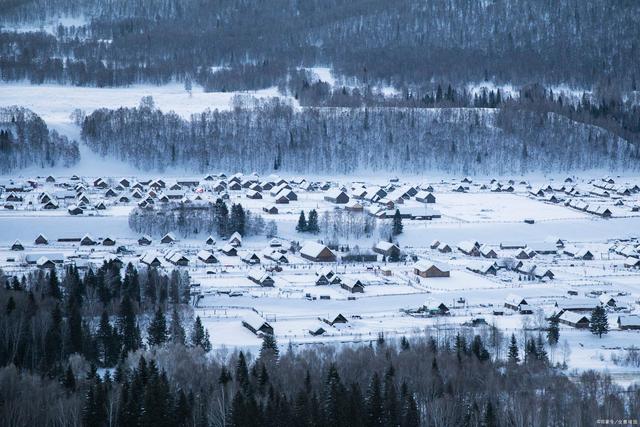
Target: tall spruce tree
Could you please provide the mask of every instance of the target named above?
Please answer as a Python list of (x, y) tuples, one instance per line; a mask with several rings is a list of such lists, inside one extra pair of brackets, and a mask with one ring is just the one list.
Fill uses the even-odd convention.
[(49, 290), (48, 292), (51, 297), (58, 300), (62, 300), (62, 292), (60, 286), (60, 282), (55, 268), (50, 270), (48, 284)]
[(128, 295), (125, 295), (121, 302), (119, 315), (117, 320), (119, 332), (123, 345), (122, 349), (125, 355), (130, 351), (134, 351), (138, 349), (142, 346), (141, 336), (139, 327), (137, 323), (137, 318), (132, 301), (131, 300)]
[(396, 236), (397, 235), (401, 234), (403, 232), (403, 228), (402, 219), (399, 209), (396, 209), (396, 211), (393, 217), (392, 224), (392, 235)]
[(549, 318), (549, 323), (547, 331), (547, 340), (550, 346), (556, 346), (559, 341), (559, 336), (560, 332), (559, 327), (559, 321), (558, 316), (552, 315), (550, 319)]
[(209, 334), (207, 330), (203, 326), (201, 320), (199, 316), (197, 316), (192, 330), (191, 337), (191, 344), (195, 347), (201, 347), (205, 352), (209, 352), (211, 349), (211, 344), (209, 338)]
[(181, 321), (177, 306), (174, 305), (170, 324), (170, 340), (175, 344), (186, 345), (186, 337), (184, 328)]
[(509, 363), (514, 364), (520, 363), (519, 350), (516, 338), (514, 334), (512, 334), (511, 337), (510, 344), (508, 350), (508, 359)]
[(307, 231), (311, 233), (316, 234), (320, 232), (318, 221), (318, 215), (316, 210), (312, 209), (309, 213), (309, 216), (307, 224)]
[(300, 214), (297, 226), (296, 227), (296, 231), (301, 232), (306, 232), (308, 227), (304, 212), (305, 211), (301, 211)]
[(154, 317), (149, 326), (147, 331), (148, 335), (147, 341), (150, 346), (161, 346), (167, 341), (168, 337), (167, 329), (166, 320), (164, 313), (161, 307), (158, 307), (155, 313)]
[(594, 308), (591, 315), (590, 326), (591, 333), (601, 338), (603, 334), (607, 334), (609, 329), (608, 323), (608, 319), (606, 311), (602, 306), (598, 306)]

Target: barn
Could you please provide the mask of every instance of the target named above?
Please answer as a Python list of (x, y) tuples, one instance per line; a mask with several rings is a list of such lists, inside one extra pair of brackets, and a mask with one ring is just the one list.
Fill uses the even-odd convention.
[(336, 255), (326, 246), (322, 244), (316, 242), (308, 241), (304, 245), (300, 250), (300, 255), (304, 258), (311, 261), (318, 262), (336, 262)]
[(558, 317), (558, 322), (576, 328), (585, 329), (583, 328), (588, 328), (590, 323), (590, 319), (585, 315), (570, 311), (563, 311)]
[(211, 264), (219, 262), (218, 261), (214, 254), (209, 251), (205, 250), (200, 250), (197, 254), (197, 258), (201, 261), (207, 264)]
[(415, 263), (413, 267), (414, 273), (419, 276), (425, 278), (431, 278), (450, 277), (450, 269), (442, 264), (438, 264), (424, 260), (422, 260)]
[(324, 199), (329, 202), (336, 204), (344, 204), (348, 203), (350, 199), (348, 195), (343, 191), (339, 189), (332, 189), (325, 194)]
[(250, 312), (242, 318), (242, 325), (253, 333), (257, 335), (267, 334), (268, 335), (274, 335), (274, 329), (268, 322), (255, 312)]

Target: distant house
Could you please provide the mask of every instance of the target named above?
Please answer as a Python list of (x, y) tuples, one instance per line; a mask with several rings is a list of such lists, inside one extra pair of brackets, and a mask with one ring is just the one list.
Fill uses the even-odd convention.
[(263, 211), (269, 214), (278, 214), (278, 209), (276, 206), (272, 205), (264, 207), (263, 206)]
[(251, 252), (246, 254), (241, 257), (241, 261), (246, 263), (247, 264), (251, 265), (260, 264), (260, 259), (258, 255), (254, 252)]
[(226, 255), (229, 256), (237, 256), (238, 253), (236, 248), (228, 243), (221, 248), (221, 252)]
[(228, 244), (234, 247), (240, 247), (242, 244), (242, 237), (240, 233), (236, 232), (235, 232), (229, 237), (228, 242)]
[(521, 307), (525, 306), (528, 307), (528, 304), (525, 298), (515, 294), (511, 294), (507, 296), (507, 297), (504, 304), (505, 308), (507, 308), (511, 309), (515, 311), (520, 311)]
[(38, 268), (45, 269), (54, 269), (55, 267), (55, 263), (51, 260), (46, 257), (46, 256), (42, 256), (36, 261), (36, 265)]
[(84, 210), (81, 208), (75, 205), (70, 205), (67, 210), (69, 214), (74, 216), (83, 214)]
[(529, 259), (531, 258), (529, 252), (525, 251), (527, 250), (522, 249), (517, 252), (515, 256), (516, 259), (525, 260)]
[(263, 287), (273, 287), (275, 283), (274, 279), (266, 273), (259, 270), (251, 270), (247, 277), (253, 282)]
[(414, 274), (424, 278), (435, 278), (450, 277), (450, 270), (448, 267), (441, 264), (437, 264), (426, 260), (422, 260), (417, 262), (413, 265), (413, 270)]
[(34, 244), (35, 243), (37, 245), (46, 245), (48, 244), (48, 240), (47, 239), (44, 235), (40, 234), (39, 234), (35, 240)]
[(480, 252), (477, 245), (473, 242), (467, 241), (463, 241), (458, 244), (458, 250), (464, 254), (470, 256), (478, 257), (480, 256)]
[(98, 243), (91, 235), (87, 234), (85, 234), (80, 241), (80, 246), (90, 246), (97, 245)]
[(424, 203), (436, 203), (436, 197), (430, 192), (425, 191), (421, 191), (416, 194), (415, 199), (416, 201)]
[(523, 249), (527, 247), (527, 244), (524, 242), (511, 241), (507, 242), (501, 242), (500, 244), (500, 248), (504, 250), (510, 250)]
[(450, 253), (452, 252), (452, 248), (447, 244), (445, 243), (441, 243), (438, 248), (438, 251), (442, 253)]
[(181, 252), (175, 251), (170, 251), (165, 255), (165, 259), (174, 265), (179, 266), (188, 266), (189, 264), (189, 259), (184, 256)]
[(484, 275), (496, 275), (498, 269), (495, 263), (489, 262), (481, 262), (467, 267), (467, 269), (473, 272)]
[(168, 232), (170, 233), (165, 234), (160, 241), (160, 243), (164, 244), (168, 244), (173, 243), (177, 240), (175, 236), (172, 232)]
[(251, 190), (247, 190), (246, 195), (247, 198), (252, 199), (262, 199), (263, 197), (261, 193), (257, 191)]
[(253, 333), (257, 335), (265, 334), (270, 335), (274, 335), (274, 329), (268, 322), (255, 312), (251, 312), (242, 318), (242, 325), (248, 329)]
[(349, 202), (349, 196), (343, 191), (339, 189), (330, 190), (325, 194), (324, 199), (329, 202), (337, 204), (345, 204)]
[(616, 300), (610, 295), (605, 293), (600, 295), (598, 299), (599, 301), (603, 306), (614, 307), (616, 306)]
[(482, 245), (479, 250), (481, 255), (486, 258), (497, 258), (497, 252), (493, 249), (487, 245)]
[(329, 314), (325, 317), (320, 318), (320, 320), (332, 326), (336, 325), (337, 324), (343, 324), (348, 323), (348, 321), (346, 317), (340, 313), (331, 313), (333, 314)]
[(342, 289), (346, 290), (351, 293), (364, 293), (364, 287), (363, 283), (359, 280), (356, 280), (346, 279), (342, 281), (341, 281), (340, 285)]
[(431, 243), (430, 248), (433, 249), (437, 249), (439, 247), (440, 243), (440, 241), (439, 240), (435, 240)]
[(150, 267), (158, 267), (162, 265), (162, 263), (159, 257), (156, 253), (152, 252), (148, 252), (140, 258), (140, 262)]
[(105, 237), (102, 242), (102, 245), (105, 246), (114, 246), (116, 242), (115, 239), (113, 239), (109, 237)]
[(399, 257), (400, 253), (400, 249), (397, 245), (390, 242), (384, 241), (380, 241), (373, 247), (373, 251), (386, 257)]
[(216, 240), (210, 235), (206, 240), (205, 243), (206, 245), (210, 245), (211, 246), (216, 244)]
[(624, 330), (640, 330), (640, 315), (634, 314), (629, 315), (621, 315), (617, 317), (617, 322), (619, 329)]
[(423, 305), (422, 310), (427, 313), (431, 315), (438, 315), (442, 316), (449, 315), (450, 311), (447, 305), (440, 301), (429, 300)]
[(336, 262), (336, 255), (326, 246), (316, 242), (308, 241), (304, 245), (300, 250), (300, 255), (304, 258), (311, 261), (318, 262)]
[(624, 263), (624, 266), (627, 268), (640, 268), (640, 258), (634, 257), (627, 257)]
[(547, 278), (551, 280), (555, 276), (552, 271), (538, 266), (530, 262), (524, 262), (517, 266), (515, 270), (519, 273), (524, 275), (528, 277), (536, 278), (540, 280)]
[(309, 328), (309, 331), (310, 335), (315, 336), (324, 335), (322, 334), (326, 333), (326, 329), (321, 325), (323, 324), (319, 324)]
[(209, 251), (205, 250), (200, 250), (197, 254), (197, 258), (201, 261), (207, 264), (211, 264), (219, 262), (218, 261), (214, 254)]
[(18, 240), (17, 240), (12, 244), (11, 249), (13, 251), (23, 251), (24, 249), (24, 247), (22, 243)]
[(144, 235), (138, 239), (138, 244), (141, 246), (147, 246), (151, 244), (152, 242), (152, 241), (151, 237), (147, 235)]
[(583, 329), (588, 328), (590, 323), (590, 319), (585, 315), (578, 313), (570, 311), (563, 311), (558, 317), (558, 322), (576, 328)]

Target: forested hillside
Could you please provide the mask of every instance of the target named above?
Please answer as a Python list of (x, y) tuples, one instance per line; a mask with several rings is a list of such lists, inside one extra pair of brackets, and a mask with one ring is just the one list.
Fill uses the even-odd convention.
[(391, 426), (414, 427), (418, 426), (593, 425), (596, 419), (634, 418), (640, 409), (640, 389), (634, 385), (625, 390), (603, 375), (589, 371), (571, 380), (550, 363), (541, 335), (526, 331), (519, 343), (514, 334), (506, 357), (497, 328), (475, 335), (473, 328), (393, 340), (380, 336), (368, 345), (336, 347), (331, 346), (279, 347), (272, 335), (265, 335), (261, 349), (255, 354), (224, 350), (212, 356), (212, 343), (199, 317), (188, 322), (189, 308), (185, 303), (190, 278), (175, 271), (166, 276), (153, 269), (139, 271), (129, 264), (122, 275), (120, 265), (109, 263), (81, 277), (74, 267), (68, 267), (62, 276), (40, 270), (22, 278), (0, 275), (0, 323), (0, 417), (7, 426), (81, 425), (88, 426), (335, 426)]
[(0, 108), (0, 174), (24, 167), (33, 166), (41, 167), (66, 166), (72, 165), (78, 161), (79, 157), (78, 145), (75, 141), (71, 141), (54, 131), (49, 131), (44, 121), (38, 116), (27, 109), (16, 107)]
[[(35, 81), (51, 80), (71, 82), (75, 84), (120, 85), (143, 81), (159, 83), (191, 76), (217, 90), (232, 87), (239, 73), (248, 87), (272, 85), (296, 66), (331, 65), (338, 74), (367, 83), (385, 83), (399, 87), (430, 84), (434, 81), (456, 84), (490, 78), (519, 85), (534, 82), (585, 87), (599, 86), (630, 90), (639, 76), (640, 4), (635, 2), (560, 0), (556, 1), (512, 0), (473, 1), (455, 0), (418, 1), (352, 0), (265, 1), (257, 0), (88, 0), (12, 0), (3, 4), (0, 19), (6, 24), (39, 22), (53, 16), (77, 16), (86, 18), (86, 27), (59, 27), (55, 35), (3, 33), (1, 54), (3, 79), (30, 78)], [(209, 80), (218, 66), (231, 67), (235, 71), (226, 78)]]
[(442, 171), (456, 173), (515, 173), (545, 170), (556, 171), (597, 168), (634, 171), (638, 166), (639, 153), (637, 147), (600, 128), (575, 122), (558, 114), (515, 109), (480, 109), (458, 108), (438, 109), (376, 108), (353, 109), (337, 108), (307, 108), (299, 111), (277, 101), (247, 109), (239, 108), (229, 111), (208, 111), (185, 120), (173, 113), (165, 113), (148, 107), (96, 111), (84, 120), (82, 134), (89, 146), (103, 155), (112, 154), (143, 169), (161, 169), (173, 166), (189, 167), (202, 172), (216, 170), (270, 171), (275, 170), (336, 173), (370, 170), (417, 172)]

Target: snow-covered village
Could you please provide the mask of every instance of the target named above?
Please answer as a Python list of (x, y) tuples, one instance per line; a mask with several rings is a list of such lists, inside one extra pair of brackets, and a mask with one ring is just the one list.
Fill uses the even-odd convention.
[(640, 2), (503, 0), (300, 0), (0, 0), (0, 426), (176, 427), (510, 427), (640, 425), (640, 116)]
[[(391, 178), (386, 180), (320, 181), (310, 178), (217, 173), (199, 177), (164, 178), (51, 176), (1, 181), (3, 234), (0, 266), (7, 277), (74, 266), (81, 271), (94, 270), (108, 262), (123, 268), (130, 264), (142, 271), (153, 268), (188, 276), (189, 302), (209, 333), (213, 347), (259, 347), (265, 330), (280, 341), (300, 345), (330, 341), (361, 343), (376, 341), (379, 336), (396, 337), (423, 334), (425, 330), (445, 334), (466, 329), (489, 336), (496, 327), (502, 336), (491, 341), (498, 351), (513, 332), (523, 339), (547, 328), (550, 319), (557, 319), (560, 339), (547, 349), (553, 361), (582, 369), (600, 367), (628, 381), (640, 372), (623, 361), (634, 354), (633, 343), (640, 339), (640, 189), (638, 180), (607, 176), (587, 179), (573, 176), (545, 181), (510, 179), (458, 179), (414, 182)], [(592, 311), (601, 306), (607, 315), (605, 339), (593, 329)]]

